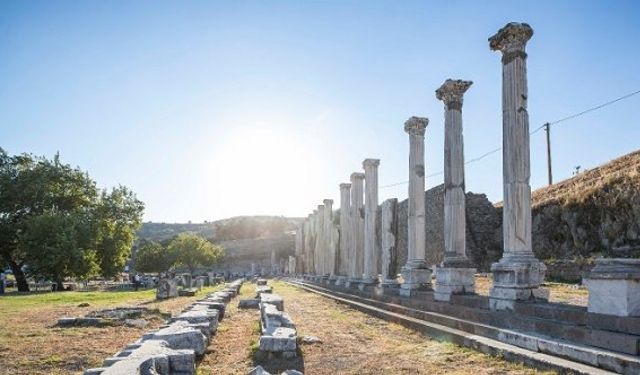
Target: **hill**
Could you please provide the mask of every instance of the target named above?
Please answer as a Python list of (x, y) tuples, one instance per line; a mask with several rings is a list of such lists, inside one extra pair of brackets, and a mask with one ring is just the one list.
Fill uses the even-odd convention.
[(162, 241), (170, 239), (182, 232), (194, 232), (217, 242), (234, 240), (247, 239), (276, 236), (294, 230), (302, 219), (277, 216), (239, 216), (206, 223), (162, 223), (144, 222), (137, 234), (139, 240), (145, 240)]

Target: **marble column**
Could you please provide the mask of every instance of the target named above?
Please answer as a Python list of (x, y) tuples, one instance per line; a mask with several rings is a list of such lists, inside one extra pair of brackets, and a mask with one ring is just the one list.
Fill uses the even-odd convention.
[(398, 224), (397, 217), (397, 204), (398, 200), (395, 197), (384, 201), (381, 207), (381, 257), (382, 279), (381, 286), (388, 288), (398, 287), (397, 276), (397, 228)]
[(333, 199), (323, 199), (324, 207), (324, 230), (323, 228), (325, 239), (324, 241), (325, 245), (325, 254), (324, 258), (325, 270), (325, 275), (328, 275), (330, 280), (335, 280), (336, 274), (335, 268), (337, 264), (336, 259), (337, 254), (336, 250), (337, 234), (334, 233), (335, 227), (333, 220)]
[(376, 238), (376, 220), (378, 204), (378, 173), (379, 159), (366, 159), (362, 162), (365, 173), (365, 195), (364, 218), (364, 269), (362, 279), (362, 284), (376, 284), (378, 281), (378, 263), (379, 253)]
[(307, 219), (304, 224), (304, 229), (305, 235), (304, 239), (305, 247), (305, 274), (309, 276), (314, 274), (314, 251), (313, 253), (314, 238), (312, 226), (313, 226), (313, 214), (309, 214)]
[(425, 176), (424, 153), (424, 133), (429, 122), (427, 118), (412, 117), (404, 123), (404, 129), (409, 135), (410, 142), (409, 163), (408, 214), (408, 253), (407, 262), (401, 271), (404, 281), (401, 286), (400, 295), (409, 296), (415, 291), (427, 289), (431, 284), (431, 270), (427, 265), (425, 256), (426, 248), (425, 203)]
[(535, 256), (532, 250), (531, 207), (529, 126), (527, 107), (528, 94), (527, 89), (525, 45), (533, 34), (532, 28), (526, 23), (509, 23), (489, 39), (490, 49), (502, 52), (502, 75), (503, 151), (503, 180), (504, 186), (503, 231), (504, 249), (502, 258), (490, 268), (493, 273), (493, 285), (490, 291), (490, 308), (497, 310), (512, 310), (516, 301), (523, 300), (548, 299), (548, 291), (539, 287), (543, 281), (546, 268)]
[(271, 250), (271, 274), (272, 276), (276, 274), (277, 273), (278, 265), (276, 261), (276, 255), (275, 250)]
[(251, 274), (250, 276), (252, 277), (256, 275), (256, 265), (253, 261), (251, 264)]
[(444, 205), (444, 230), (445, 250), (443, 263), (436, 273), (436, 283), (434, 289), (434, 300), (449, 301), (452, 294), (474, 293), (474, 275), (476, 271), (466, 254), (466, 224), (464, 166), (464, 154), (462, 116), (463, 95), (473, 83), (469, 81), (455, 80), (448, 79), (436, 92), (436, 97), (444, 102), (445, 108), (444, 181), (445, 188)]
[(351, 242), (350, 249), (352, 252), (350, 258), (350, 272), (347, 287), (355, 283), (359, 283), (363, 274), (364, 266), (364, 218), (363, 195), (363, 182), (365, 177), (363, 173), (352, 173), (350, 177), (351, 183), (351, 208), (350, 212), (351, 222), (350, 238)]
[(350, 249), (349, 251), (350, 243), (350, 219), (349, 215), (351, 203), (350, 204), (351, 184), (349, 183), (343, 183), (339, 185), (340, 189), (340, 224), (339, 245), (338, 268), (338, 273), (339, 277), (336, 281), (336, 285), (339, 285), (345, 282), (345, 280), (349, 273), (349, 259)]
[(325, 248), (324, 223), (324, 205), (317, 205), (317, 211), (315, 224), (316, 230), (315, 257), (316, 271), (316, 275), (322, 277), (325, 273), (324, 264)]
[(301, 265), (302, 255), (304, 251), (304, 223), (299, 224), (295, 234), (295, 257), (296, 265), (295, 269), (296, 273), (300, 273), (301, 269)]

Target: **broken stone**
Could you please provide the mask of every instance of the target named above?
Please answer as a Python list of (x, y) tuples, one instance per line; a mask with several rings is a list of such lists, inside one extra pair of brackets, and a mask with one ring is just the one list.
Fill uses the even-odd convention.
[(302, 337), (301, 342), (301, 343), (305, 344), (309, 344), (322, 343), (322, 340), (316, 336), (306, 335)]
[(276, 306), (278, 310), (283, 311), (284, 311), (284, 305), (283, 298), (277, 294), (271, 293), (265, 293), (260, 296), (262, 302), (264, 303), (271, 304)]
[(199, 330), (189, 326), (191, 324), (186, 321), (177, 321), (168, 326), (157, 331), (148, 333), (142, 336), (142, 341), (155, 340), (161, 340), (167, 342), (170, 348), (175, 349), (191, 349), (198, 355), (202, 355), (205, 351), (207, 344), (207, 337)]
[(283, 327), (276, 327), (278, 328), (268, 330), (267, 334), (261, 336), (260, 339), (259, 347), (261, 351), (274, 352), (296, 351), (296, 333), (295, 329)]

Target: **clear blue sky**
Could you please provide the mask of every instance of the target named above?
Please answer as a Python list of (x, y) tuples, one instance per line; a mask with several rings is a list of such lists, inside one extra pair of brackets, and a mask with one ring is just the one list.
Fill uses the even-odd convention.
[[(367, 157), (380, 158), (380, 185), (407, 180), (408, 138), (401, 128), (411, 115), (427, 116), (426, 157), (427, 175), (443, 169), (443, 106), (433, 93), (447, 77), (473, 80), (463, 108), (466, 159), (471, 159), (501, 145), (501, 55), (489, 50), (487, 38), (509, 21), (528, 22), (536, 31), (528, 47), (529, 108), (531, 129), (640, 88), (640, 1), (402, 1), (335, 1), (0, 1), (0, 145), (11, 153), (29, 152), (50, 156), (59, 150), (63, 160), (86, 170), (103, 187), (123, 184), (132, 188), (147, 205), (145, 220), (175, 222), (212, 220), (242, 214), (305, 215), (325, 198), (333, 198), (338, 207), (339, 188)], [(640, 99), (640, 95), (552, 128), (555, 179), (570, 177), (574, 166), (593, 167), (640, 147)], [(502, 200), (501, 152), (466, 167), (467, 190), (486, 193), (492, 201)], [(547, 184), (544, 131), (532, 136), (532, 187)], [(380, 198), (406, 198), (406, 184), (380, 191)], [(442, 175), (427, 179), (427, 187), (442, 183)]]

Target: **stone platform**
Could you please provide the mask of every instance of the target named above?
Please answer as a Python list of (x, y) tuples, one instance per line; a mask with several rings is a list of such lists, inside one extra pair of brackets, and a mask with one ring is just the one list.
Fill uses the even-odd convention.
[(588, 313), (586, 308), (562, 304), (548, 303), (530, 303), (518, 302), (514, 304), (514, 311), (490, 311), (489, 297), (474, 295), (452, 295), (450, 302), (434, 301), (434, 291), (420, 291), (410, 298), (400, 296), (397, 290), (385, 290), (385, 294), (376, 293), (375, 287), (363, 290), (332, 287), (294, 280), (293, 284), (334, 299), (381, 318), (394, 321), (419, 330), (431, 336), (491, 353), (508, 352), (518, 360), (539, 367), (584, 374), (601, 374), (613, 372), (627, 374), (640, 374), (640, 359), (638, 350), (640, 342), (640, 319)]

